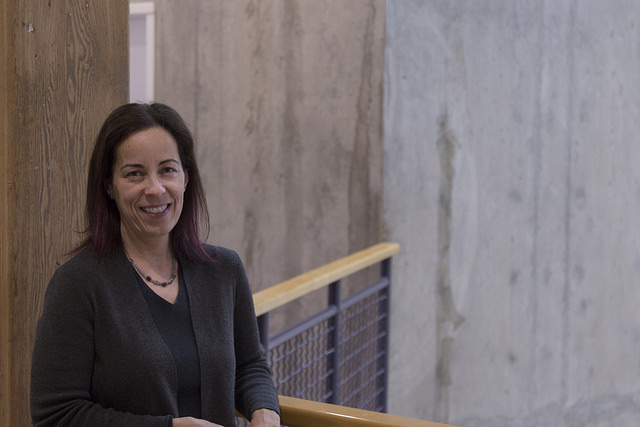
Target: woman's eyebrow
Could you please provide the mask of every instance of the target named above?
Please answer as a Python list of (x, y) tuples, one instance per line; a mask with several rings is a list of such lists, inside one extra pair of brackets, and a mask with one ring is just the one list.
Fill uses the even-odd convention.
[[(143, 164), (138, 164), (132, 163), (134, 164), (127, 164), (123, 165), (120, 169), (121, 170), (128, 168), (143, 168)], [(179, 161), (175, 159), (172, 158), (161, 161), (159, 164), (162, 165), (169, 163), (175, 163), (179, 164)]]
[(128, 168), (141, 168), (144, 166), (141, 164), (125, 164), (119, 169), (122, 170)]

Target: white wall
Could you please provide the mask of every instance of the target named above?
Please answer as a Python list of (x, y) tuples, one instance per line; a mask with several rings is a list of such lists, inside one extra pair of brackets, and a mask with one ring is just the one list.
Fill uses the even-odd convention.
[(154, 65), (155, 57), (155, 6), (153, 2), (137, 2), (130, 3), (129, 34), (129, 90), (131, 102), (148, 102), (154, 100), (154, 83), (155, 69)]

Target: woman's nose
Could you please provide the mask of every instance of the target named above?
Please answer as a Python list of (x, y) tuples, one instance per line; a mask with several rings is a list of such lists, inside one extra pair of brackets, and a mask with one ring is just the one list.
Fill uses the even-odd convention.
[(158, 195), (162, 194), (166, 192), (166, 190), (162, 182), (159, 178), (158, 176), (151, 176), (150, 175), (148, 184), (146, 188), (146, 194), (151, 195)]

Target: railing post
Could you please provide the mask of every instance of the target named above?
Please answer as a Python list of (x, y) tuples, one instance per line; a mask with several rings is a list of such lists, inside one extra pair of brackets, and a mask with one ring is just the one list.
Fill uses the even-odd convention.
[(329, 306), (334, 306), (336, 309), (335, 315), (331, 318), (330, 323), (333, 331), (329, 336), (329, 344), (334, 350), (330, 356), (330, 368), (332, 372), (329, 378), (330, 397), (327, 403), (340, 404), (340, 399), (339, 390), (340, 386), (339, 382), (340, 378), (340, 364), (341, 330), (341, 279), (329, 284), (328, 301)]
[(390, 302), (391, 296), (391, 258), (387, 258), (381, 262), (381, 279), (387, 279), (387, 285), (383, 291), (385, 297), (383, 301), (381, 309), (384, 311), (385, 315), (382, 321), (382, 327), (384, 331), (384, 337), (382, 345), (384, 346), (383, 360), (382, 361), (384, 372), (382, 380), (383, 384), (382, 401), (382, 408), (381, 412), (387, 412), (387, 411), (389, 364), (390, 342), (390, 314), (391, 306)]

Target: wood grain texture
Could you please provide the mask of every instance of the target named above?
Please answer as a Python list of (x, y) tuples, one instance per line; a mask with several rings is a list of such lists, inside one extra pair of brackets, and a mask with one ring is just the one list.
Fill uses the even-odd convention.
[(3, 162), (11, 162), (15, 169), (14, 198), (3, 188), (2, 203), (8, 213), (3, 213), (2, 223), (12, 225), (6, 236), (12, 253), (2, 253), (2, 263), (9, 266), (2, 274), (2, 306), (10, 308), (9, 345), (2, 347), (3, 369), (10, 368), (9, 394), (2, 394), (2, 425), (30, 425), (28, 394), (32, 345), (36, 323), (47, 283), (57, 265), (80, 238), (79, 233), (84, 227), (83, 217), (86, 168), (95, 135), (108, 112), (128, 99), (128, 2), (124, 0), (105, 2), (87, 0), (59, 2), (47, 1), (26, 2), (10, 0), (7, 8), (13, 11), (10, 28), (11, 32), (11, 72), (2, 76), (14, 82), (16, 98), (9, 128), (14, 130), (13, 139), (3, 139)]
[(11, 2), (0, 2), (0, 9), (0, 242), (0, 309), (0, 425), (10, 425), (11, 371), (11, 354), (8, 350), (11, 345), (12, 319), (14, 311), (13, 286), (8, 286), (3, 284), (13, 283), (14, 268), (13, 257), (13, 239), (9, 238), (12, 234), (15, 224), (14, 198), (15, 194), (14, 175), (14, 145), (10, 142), (14, 140), (14, 125), (16, 114), (15, 105), (17, 96), (15, 86), (15, 78), (13, 70), (14, 45), (12, 41), (12, 23), (16, 18), (15, 5)]

